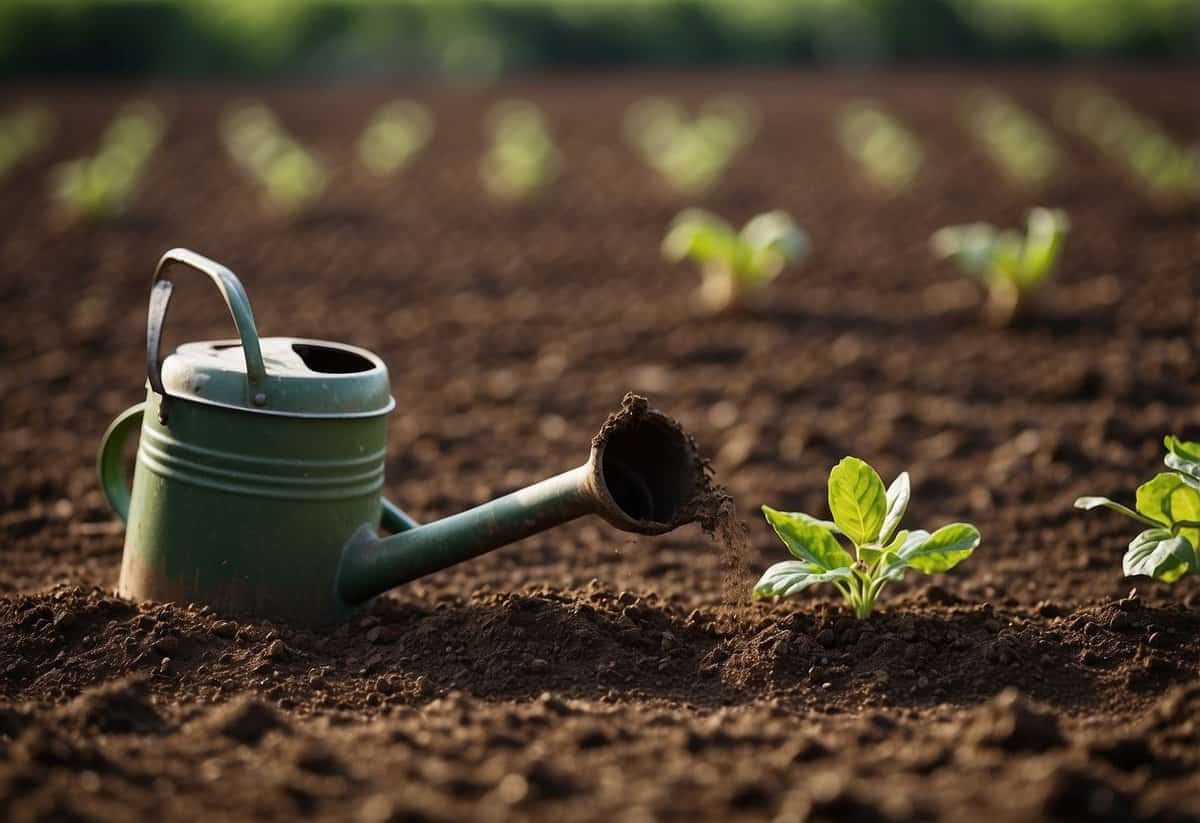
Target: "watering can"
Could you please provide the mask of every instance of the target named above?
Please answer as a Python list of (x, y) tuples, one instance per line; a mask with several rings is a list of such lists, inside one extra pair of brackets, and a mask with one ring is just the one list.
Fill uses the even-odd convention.
[[(153, 276), (147, 327), (148, 397), (116, 418), (103, 436), (97, 464), (101, 485), (110, 506), (127, 525), (118, 593), (129, 598), (204, 604), (222, 612), (317, 626), (341, 621), (381, 592), (576, 518), (594, 513), (622, 531), (658, 535), (694, 518), (689, 506), (707, 479), (691, 439), (674, 421), (631, 396), (593, 440), (588, 461), (579, 467), (445, 519), (421, 525), (382, 496), (387, 416), (395, 407), (385, 364), (369, 351), (336, 342), (285, 337), (260, 338), (243, 285), (228, 268), (184, 248), (164, 254)], [(173, 287), (168, 275), (183, 268), (206, 274), (217, 287), (235, 321), (238, 339), (186, 343), (163, 360), (160, 339)], [(127, 479), (123, 447), (136, 426), (141, 429), (132, 484)]]

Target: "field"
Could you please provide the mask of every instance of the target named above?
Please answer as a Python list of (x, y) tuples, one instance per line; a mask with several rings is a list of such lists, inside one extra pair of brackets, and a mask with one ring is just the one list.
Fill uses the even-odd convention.
[[(486, 89), (408, 85), (9, 87), (6, 101), (44, 103), (58, 122), (52, 142), (0, 181), (0, 404), (0, 818), (11, 820), (155, 819), (494, 820), (1200, 819), (1200, 578), (1167, 583), (1121, 577), (1121, 555), (1138, 527), (1114, 515), (1073, 511), (1076, 496), (1105, 493), (1125, 500), (1161, 466), (1162, 435), (1200, 433), (1200, 200), (1163, 207), (1081, 136), (1052, 125), (1067, 161), (1040, 193), (1013, 189), (952, 114), (962, 95), (981, 85), (1004, 91), (1051, 125), (1057, 93), (1079, 79), (1104, 87), (1187, 143), (1200, 139), (1200, 72), (1195, 69), (1015, 69), (847, 73), (607, 74), (509, 81)], [(114, 596), (124, 534), (98, 491), (93, 459), (106, 424), (145, 392), (145, 310), (154, 262), (171, 246), (186, 246), (228, 264), (247, 285), (261, 333), (326, 338), (369, 348), (387, 361), (398, 406), (389, 427), (386, 493), (422, 522), (450, 514), (583, 462), (592, 433), (631, 390), (688, 428), (736, 501), (750, 540), (736, 563), (695, 525), (658, 538), (633, 538), (592, 519), (570, 524), (394, 591), (349, 625), (321, 631), (218, 616), (194, 604), (131, 603)], [(700, 205), (738, 221), (770, 208), (787, 209), (812, 236), (813, 256), (780, 276), (764, 311), (704, 319), (692, 311), (695, 272), (663, 261), (658, 247), (670, 219), (689, 202), (664, 186), (622, 140), (622, 112), (643, 94), (671, 94), (693, 106), (717, 91), (747, 94), (762, 111), (762, 129)], [(869, 460), (887, 480), (907, 468), (915, 483), (908, 523), (975, 522), (984, 538), (974, 556), (943, 578), (909, 577), (861, 624), (822, 588), (778, 604), (748, 601), (754, 577), (785, 554), (757, 507), (825, 513), (825, 476), (847, 453)], [(1073, 221), (1065, 257), (1037, 318), (1008, 330), (982, 323), (977, 285), (929, 254), (928, 236), (942, 225), (981, 220), (1016, 226), (1032, 204), (1065, 208)], [(55, 225), (44, 192), (52, 164), (90, 151), (117, 106), (138, 96), (160, 104), (169, 127), (130, 212), (112, 221)], [(296, 137), (332, 164), (330, 187), (311, 211), (287, 221), (265, 215), (217, 140), (217, 116), (230, 99), (262, 98)], [(526, 96), (543, 109), (563, 157), (563, 177), (535, 201), (498, 206), (479, 187), (483, 111), (501, 96)], [(880, 100), (922, 140), (927, 159), (913, 188), (888, 199), (864, 183), (832, 134), (837, 110), (863, 94)], [(397, 95), (426, 101), (438, 123), (432, 143), (396, 181), (381, 185), (357, 166), (353, 143), (373, 109)], [(209, 283), (179, 276), (168, 343), (228, 336), (232, 327)]]

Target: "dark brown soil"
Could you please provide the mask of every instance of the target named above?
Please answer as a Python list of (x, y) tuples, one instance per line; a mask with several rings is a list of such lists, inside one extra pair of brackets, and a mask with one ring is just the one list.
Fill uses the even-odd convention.
[[(1112, 515), (1071, 510), (1078, 494), (1131, 495), (1159, 466), (1164, 432), (1199, 438), (1200, 204), (1157, 207), (1081, 138), (1056, 130), (1071, 163), (1043, 193), (1012, 190), (953, 118), (959, 96), (982, 83), (1002, 88), (1048, 119), (1058, 90), (1078, 78), (1098, 81), (1190, 143), (1200, 138), (1197, 69), (1010, 70), (583, 77), (518, 82), (491, 89), (401, 87), (6, 89), (5, 101), (45, 100), (60, 120), (54, 144), (0, 182), (0, 403), (0, 534), (0, 819), (655, 820), (1200, 819), (1200, 578), (1172, 585), (1120, 577), (1120, 556), (1137, 526)], [(225, 262), (245, 280), (262, 332), (343, 340), (378, 352), (389, 365), (398, 406), (389, 431), (387, 494), (422, 521), (448, 514), (582, 463), (593, 428), (628, 390), (642, 394), (692, 432), (748, 527), (747, 575), (725, 596), (726, 560), (697, 524), (658, 538), (628, 536), (595, 519), (572, 524), (394, 591), (351, 624), (322, 632), (213, 614), (193, 604), (135, 604), (113, 596), (124, 535), (98, 492), (92, 461), (104, 426), (143, 393), (146, 299), (152, 266), (165, 248), (183, 244)], [(695, 274), (660, 261), (658, 241), (683, 202), (657, 183), (621, 141), (621, 111), (641, 94), (665, 92), (695, 102), (716, 91), (744, 91), (763, 107), (763, 131), (703, 204), (737, 221), (768, 208), (787, 208), (813, 236), (814, 256), (779, 280), (764, 313), (698, 320), (689, 312)], [(757, 513), (759, 504), (822, 513), (828, 468), (847, 453), (870, 460), (886, 479), (907, 468), (915, 481), (909, 525), (971, 520), (985, 535), (979, 551), (950, 575), (896, 585), (871, 621), (858, 623), (823, 589), (782, 604), (746, 603), (736, 591), (784, 552)], [(1067, 208), (1074, 226), (1062, 272), (1033, 321), (1006, 331), (981, 323), (982, 294), (927, 252), (928, 235), (943, 224), (982, 219), (1014, 225), (1034, 203)], [(133, 213), (111, 224), (53, 228), (44, 189), (52, 163), (90, 150), (115, 106), (137, 93), (167, 109), (171, 126)], [(287, 223), (266, 217), (220, 150), (214, 123), (223, 102), (262, 94), (293, 132), (332, 162), (334, 180), (316, 212)], [(565, 175), (543, 200), (510, 209), (488, 204), (477, 179), (485, 104), (516, 93), (544, 106), (563, 150)], [(928, 163), (913, 192), (885, 201), (860, 182), (834, 140), (830, 120), (841, 103), (864, 93), (886, 102), (925, 142)], [(395, 184), (376, 184), (354, 166), (354, 137), (375, 106), (400, 93), (430, 101), (439, 121), (434, 144)], [(168, 332), (173, 342), (227, 336), (231, 327), (210, 285), (180, 279)]]

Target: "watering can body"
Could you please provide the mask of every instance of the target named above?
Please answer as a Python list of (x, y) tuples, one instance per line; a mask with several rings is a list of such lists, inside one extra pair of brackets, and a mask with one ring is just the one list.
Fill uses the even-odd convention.
[(118, 592), (133, 599), (204, 603), (223, 613), (272, 616), (303, 624), (332, 623), (348, 617), (355, 607), (334, 592), (341, 547), (361, 525), (381, 523), (386, 418), (381, 416), (353, 419), (309, 419), (253, 415), (192, 403), (173, 403), (167, 423), (160, 421), (161, 397), (150, 390), (146, 400), (115, 425), (141, 425)]
[[(584, 515), (597, 514), (622, 530), (658, 535), (686, 521), (686, 505), (704, 476), (692, 442), (673, 421), (641, 404), (627, 402), (620, 425), (609, 425), (595, 438), (586, 464), (485, 504), (422, 527), (383, 497), (387, 415), (395, 408), (384, 363), (368, 351), (334, 342), (282, 337), (260, 338), (241, 282), (225, 267), (185, 249), (166, 253), (154, 274), (147, 327), (147, 397), (115, 419), (103, 437), (98, 460), (101, 487), (114, 511), (127, 525), (118, 592), (133, 599), (203, 604), (221, 612), (316, 626), (338, 622), (385, 590)], [(184, 344), (163, 360), (160, 341), (172, 290), (169, 273), (180, 266), (206, 274), (219, 289), (233, 317), (239, 338)], [(132, 483), (126, 477), (123, 450), (136, 430), (139, 439)]]

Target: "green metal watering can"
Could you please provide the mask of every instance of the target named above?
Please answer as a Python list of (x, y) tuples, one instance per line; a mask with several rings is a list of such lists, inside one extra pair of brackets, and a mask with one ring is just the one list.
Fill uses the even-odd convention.
[[(154, 274), (147, 327), (148, 399), (123, 412), (105, 432), (97, 461), (101, 484), (111, 508), (127, 525), (118, 592), (128, 598), (206, 604), (221, 612), (320, 626), (342, 620), (381, 592), (586, 514), (597, 514), (620, 530), (658, 535), (694, 518), (690, 504), (707, 479), (690, 437), (671, 419), (630, 398), (595, 438), (586, 464), (452, 517), (422, 526), (382, 496), (387, 416), (395, 407), (384, 362), (368, 351), (339, 343), (285, 337), (259, 338), (246, 292), (230, 269), (184, 248), (164, 254)], [(179, 265), (204, 273), (216, 284), (232, 315), (240, 339), (187, 343), (162, 360), (161, 337), (173, 286), (167, 275)], [(141, 426), (133, 483), (128, 484), (123, 452), (131, 432)]]

